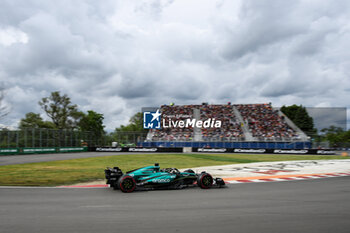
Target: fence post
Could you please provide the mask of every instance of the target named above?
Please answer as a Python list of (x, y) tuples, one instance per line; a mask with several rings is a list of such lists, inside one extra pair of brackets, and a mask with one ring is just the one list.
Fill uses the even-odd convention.
[(35, 147), (34, 144), (35, 146), (34, 138), (35, 140), (34, 129), (33, 127), (32, 129), (32, 142), (31, 147)]
[(26, 148), (27, 146), (27, 128), (25, 128), (24, 140), (25, 144), (24, 142)]
[(19, 142), (19, 131), (16, 131), (16, 148), (20, 147), (18, 146)]
[(39, 146), (42, 147), (42, 130), (40, 127), (39, 132), (39, 138), (40, 138), (39, 142)]
[(56, 147), (56, 137), (55, 132), (56, 131), (52, 130), (53, 144), (54, 147)]
[(8, 141), (7, 145), (8, 144), (7, 146), (9, 149), (10, 145), (10, 131), (8, 131)]

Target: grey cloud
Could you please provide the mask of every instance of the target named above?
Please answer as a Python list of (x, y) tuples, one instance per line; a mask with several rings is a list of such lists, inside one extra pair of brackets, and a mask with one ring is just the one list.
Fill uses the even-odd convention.
[(253, 53), (262, 48), (271, 44), (280, 42), (284, 40), (290, 40), (294, 37), (305, 32), (306, 28), (305, 22), (302, 22), (299, 18), (295, 17), (292, 10), (298, 7), (296, 2), (276, 1), (266, 1), (262, 2), (244, 1), (240, 17), (240, 22), (236, 25), (228, 26), (227, 44), (223, 49), (223, 53), (226, 58), (233, 59), (243, 56), (248, 53)]
[(312, 107), (310, 107), (306, 109), (309, 115), (313, 118), (314, 122), (315, 128), (317, 128), (319, 131), (325, 128), (329, 128), (331, 126), (341, 127), (344, 130), (346, 130), (347, 118), (346, 108), (328, 108), (322, 107), (318, 108)]
[(116, 93), (119, 96), (127, 99), (134, 98), (145, 97), (151, 95), (152, 95), (155, 90), (155, 85), (151, 82), (153, 81), (148, 82), (141, 79), (139, 79), (125, 78), (121, 83), (121, 85), (117, 88)]
[(142, 2), (134, 8), (135, 12), (139, 12), (148, 14), (156, 19), (159, 19), (162, 13), (163, 9), (164, 8), (170, 5), (175, 1), (173, 0), (167, 0), (163, 1), (159, 0), (151, 0), (153, 1)]
[(349, 106), (349, 63), (350, 55), (348, 51), (350, 34), (350, 9), (348, 1), (240, 1), (148, 1), (106, 1), (102, 4), (92, 0), (51, 2), (36, 0), (0, 1), (0, 30), (10, 27), (28, 34), (28, 43), (14, 43), (9, 46), (0, 45), (0, 81), (8, 90), (7, 100), (12, 106), (12, 112), (7, 121), (13, 125), (29, 111), (40, 112), (37, 101), (57, 90), (67, 94), (84, 112), (91, 109), (105, 114), (105, 123), (109, 130), (127, 122), (129, 117), (144, 106), (157, 106), (170, 103), (185, 104), (206, 102), (217, 103), (236, 102), (240, 103), (271, 102), (276, 106), (287, 104), (301, 104), (309, 106)]

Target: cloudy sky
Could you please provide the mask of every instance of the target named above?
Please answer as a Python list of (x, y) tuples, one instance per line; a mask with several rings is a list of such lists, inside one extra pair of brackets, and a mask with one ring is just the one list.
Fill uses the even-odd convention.
[(106, 130), (112, 130), (121, 124), (126, 124), (131, 116), (145, 106), (156, 106), (173, 102), (177, 104), (222, 103), (257, 103), (272, 102), (273, 106), (300, 104), (311, 107), (350, 107), (350, 0), (265, 1), (211, 0), (105, 0), (101, 1), (87, 0), (68, 1), (26, 0), (1, 0), (0, 5), (0, 85), (6, 88), (6, 104), (11, 107), (11, 112), (0, 124), (16, 126), (28, 111), (43, 114), (37, 102), (55, 90), (67, 95), (82, 111), (93, 110), (105, 115)]

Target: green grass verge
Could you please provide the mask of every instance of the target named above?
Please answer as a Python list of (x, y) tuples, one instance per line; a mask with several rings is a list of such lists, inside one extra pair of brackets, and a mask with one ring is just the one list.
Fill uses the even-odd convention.
[(347, 157), (336, 156), (294, 155), (280, 155), (260, 154), (256, 155), (246, 154), (129, 154), (125, 155), (109, 156), (68, 160), (25, 164), (0, 166), (0, 185), (5, 186), (9, 185), (14, 186), (51, 186), (64, 185), (95, 180), (100, 179), (104, 179), (104, 171), (105, 167), (119, 166), (124, 171), (154, 164), (156, 162), (160, 163), (161, 167), (169, 167), (184, 168), (242, 163), (274, 161), (303, 160), (341, 159), (343, 159)]

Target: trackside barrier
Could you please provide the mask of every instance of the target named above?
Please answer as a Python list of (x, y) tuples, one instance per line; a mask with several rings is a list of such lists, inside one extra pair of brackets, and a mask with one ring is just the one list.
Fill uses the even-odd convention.
[(336, 154), (334, 150), (320, 149), (255, 149), (247, 148), (245, 149), (239, 148), (193, 148), (193, 152), (217, 153), (244, 153), (265, 154), (305, 154), (326, 155), (332, 155)]
[(336, 151), (324, 149), (253, 149), (249, 148), (245, 149), (239, 148), (177, 148), (169, 147), (171, 148), (158, 147), (160, 148), (154, 147), (122, 147), (124, 148), (118, 147), (89, 147), (89, 151), (102, 152), (136, 152), (140, 153), (147, 152), (153, 153), (162, 152), (183, 152), (188, 153), (192, 152), (209, 153), (248, 153), (253, 154), (251, 153), (258, 154), (305, 154), (326, 155), (334, 155)]
[(75, 152), (84, 152), (88, 151), (88, 147), (50, 147), (48, 148), (1, 148), (0, 151), (0, 155), (4, 155), (23, 154), (35, 154), (52, 153), (56, 153)]
[(212, 148), (234, 148), (232, 149), (238, 148), (245, 149), (243, 148), (262, 149), (311, 149), (311, 142), (306, 141), (304, 142), (297, 141), (295, 142), (249, 142), (245, 141), (231, 142), (220, 142), (222, 141), (214, 142), (204, 142), (186, 141), (182, 142), (176, 141), (170, 141), (158, 142), (155, 141), (151, 142), (141, 142), (136, 145), (142, 147), (162, 147), (166, 148), (175, 147), (184, 147), (203, 148), (207, 147)]
[(192, 151), (192, 147), (183, 147), (183, 153), (191, 153)]
[(102, 152), (144, 152), (183, 152), (183, 148), (164, 148), (158, 147), (160, 148), (138, 147), (89, 147), (89, 151)]

